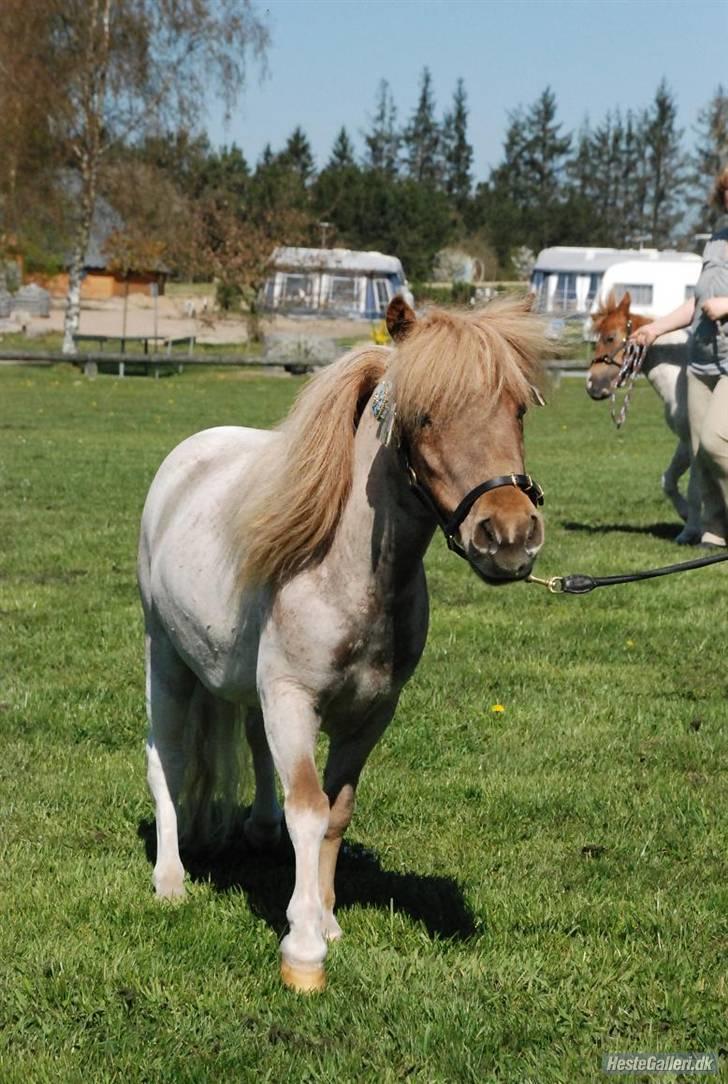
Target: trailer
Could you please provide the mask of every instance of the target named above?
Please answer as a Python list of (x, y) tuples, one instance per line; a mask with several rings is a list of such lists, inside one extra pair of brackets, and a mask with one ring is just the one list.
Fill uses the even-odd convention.
[(410, 305), (414, 304), (401, 262), (398, 258), (373, 251), (358, 251), (342, 249), (316, 249), (282, 245), (274, 251), (271, 261), (272, 270), (263, 289), (263, 306), (269, 310), (293, 315), (326, 316), (371, 320), (383, 318), (391, 298), (399, 293)]
[(631, 300), (630, 311), (635, 314), (655, 318), (670, 312), (695, 294), (695, 289), (702, 267), (702, 259), (698, 254), (669, 251), (660, 252), (652, 250), (645, 258), (624, 260), (613, 264), (604, 272), (598, 295), (593, 304), (592, 311), (596, 311), (612, 292), (618, 302), (629, 292)]

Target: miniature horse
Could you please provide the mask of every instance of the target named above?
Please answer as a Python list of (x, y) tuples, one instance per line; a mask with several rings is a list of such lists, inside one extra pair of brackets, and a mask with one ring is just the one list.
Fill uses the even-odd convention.
[[(647, 352), (642, 371), (665, 404), (665, 421), (679, 439), (672, 459), (662, 477), (662, 489), (686, 524), (675, 540), (683, 544), (693, 544), (701, 541), (700, 495), (694, 471), (690, 471), (686, 500), (679, 490), (679, 480), (691, 465), (691, 449), (687, 410), (687, 339), (684, 333), (678, 332), (663, 336)], [(650, 322), (650, 318), (630, 313), (631, 298), (628, 291), (618, 304), (612, 291), (600, 310), (593, 314), (592, 319), (598, 337), (586, 381), (587, 392), (592, 399), (601, 400), (609, 397), (615, 389), (625, 343), (632, 331)]]
[[(540, 325), (520, 302), (493, 303), (483, 311), (460, 314), (435, 311), (420, 319), (397, 297), (386, 312), (394, 349), (367, 347), (351, 352), (309, 382), (280, 431), (226, 427), (199, 432), (171, 451), (152, 483), (143, 512), (139, 556), (139, 579), (146, 626), (148, 737), (148, 780), (156, 805), (157, 853), (153, 878), (158, 897), (184, 895), (179, 837), (198, 847), (230, 823), (236, 800), (240, 717), (252, 752), (257, 790), (244, 834), (256, 848), (278, 841), (281, 821), (273, 767), (282, 784), (286, 825), (295, 851), (295, 888), (287, 910), (289, 930), (281, 945), (283, 982), (299, 991), (323, 989), (326, 942), (342, 935), (334, 913), (334, 872), (342, 836), (352, 817), (357, 783), (367, 757), (394, 714), (400, 692), (421, 658), (428, 628), (428, 598), (423, 559), (438, 522), (452, 546), (486, 583), (499, 584), (526, 578), (544, 541), (538, 487), (523, 471), (522, 423), (545, 346)], [(322, 787), (314, 764), (314, 750), (319, 729), (330, 737)]]

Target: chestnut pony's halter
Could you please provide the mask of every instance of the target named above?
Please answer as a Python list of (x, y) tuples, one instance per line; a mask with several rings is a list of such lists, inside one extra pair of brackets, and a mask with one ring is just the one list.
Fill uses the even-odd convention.
[[(618, 429), (622, 427), (626, 419), (635, 380), (641, 370), (646, 352), (646, 348), (640, 344), (630, 341), (633, 326), (631, 316), (627, 321), (625, 336), (613, 351), (595, 358), (591, 364), (600, 363), (619, 367), (619, 371), (610, 395), (610, 412), (612, 420)], [(625, 396), (619, 409), (616, 408), (616, 391), (625, 386)], [(621, 361), (615, 360), (620, 352), (624, 353)]]

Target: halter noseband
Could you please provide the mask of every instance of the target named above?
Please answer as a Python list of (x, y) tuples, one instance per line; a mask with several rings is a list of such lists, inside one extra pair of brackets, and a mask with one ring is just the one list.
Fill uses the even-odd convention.
[(429, 489), (418, 478), (409, 458), (408, 450), (404, 445), (400, 445), (399, 458), (406, 472), (411, 490), (432, 514), (444, 535), (448, 548), (472, 565), (469, 555), (456, 536), (459, 528), (480, 496), (497, 488), (512, 486), (521, 490), (531, 501), (536, 508), (544, 504), (544, 490), (529, 474), (512, 474), (497, 476), (477, 485), (466, 494), (449, 517), (443, 515)]

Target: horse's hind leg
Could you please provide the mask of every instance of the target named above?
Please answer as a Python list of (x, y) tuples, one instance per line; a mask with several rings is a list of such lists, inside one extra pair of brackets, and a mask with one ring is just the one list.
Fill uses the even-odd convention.
[(250, 814), (244, 825), (244, 832), (249, 842), (256, 848), (276, 845), (280, 841), (281, 831), (282, 811), (276, 795), (275, 773), (273, 761), (265, 732), (262, 711), (258, 708), (250, 708), (245, 717), (246, 734), (252, 757), (255, 777), (255, 795)]
[[(685, 525), (674, 541), (680, 544), (694, 544), (700, 541), (702, 531), (701, 522), (701, 500), (700, 483), (697, 471), (693, 469), (691, 450), (689, 441), (680, 439), (677, 445), (671, 461), (662, 478), (663, 490), (670, 500), (678, 513), (685, 521)], [(688, 470), (687, 500), (679, 491), (678, 484), (681, 477)]]
[(179, 853), (177, 804), (185, 773), (184, 731), (195, 681), (194, 675), (179, 658), (166, 636), (159, 628), (148, 629), (146, 637), (147, 709), (149, 728), (147, 747), (147, 780), (155, 802), (157, 850), (153, 879), (157, 896), (163, 898), (183, 897), (184, 872)]
[(679, 489), (679, 480), (690, 465), (690, 447), (688, 442), (679, 439), (675, 448), (671, 461), (662, 476), (662, 488), (664, 493), (672, 503), (679, 516), (685, 521), (688, 517), (688, 503)]

